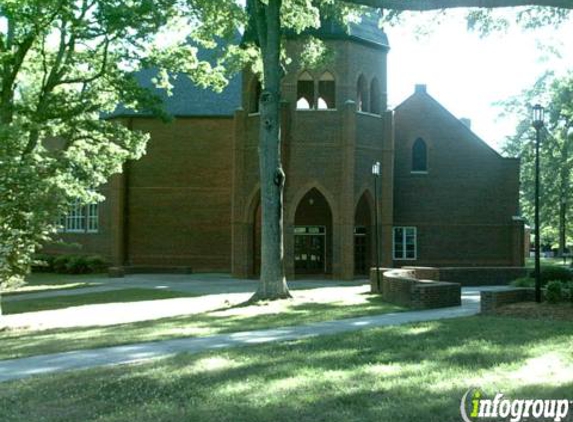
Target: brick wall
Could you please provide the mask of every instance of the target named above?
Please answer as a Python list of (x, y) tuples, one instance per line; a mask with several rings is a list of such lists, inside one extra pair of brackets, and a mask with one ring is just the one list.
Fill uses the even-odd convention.
[(417, 278), (452, 282), (459, 283), (463, 286), (507, 285), (513, 280), (526, 276), (528, 272), (527, 268), (519, 267), (440, 267), (440, 268), (407, 266), (402, 268), (414, 270)]
[(233, 118), (209, 118), (196, 117), (192, 118), (178, 118), (168, 124), (153, 119), (133, 118), (132, 129), (150, 133), (151, 138), (144, 158), (130, 164), (127, 174), (128, 196), (127, 216), (128, 228), (127, 261), (131, 265), (174, 266), (190, 266), (195, 271), (229, 271), (231, 266), (230, 260), (231, 248), (231, 206)]
[[(417, 226), (417, 259), (413, 261), (395, 261), (394, 266), (408, 265), (427, 266), (523, 266), (523, 247), (515, 242), (519, 230), (523, 231), (523, 225), (515, 222), (513, 217), (518, 215), (519, 161), (502, 157), (451, 114), (421, 88), (416, 93), (399, 106), (395, 113), (395, 149), (394, 226)], [(428, 169), (426, 174), (412, 173), (412, 145), (420, 137), (427, 143)]]
[(429, 309), (456, 306), (461, 305), (461, 285), (457, 283), (441, 282), (437, 282), (429, 280), (419, 280), (416, 276), (415, 270), (397, 269), (380, 269), (381, 275), (381, 290), (377, 289), (377, 276), (376, 269), (372, 268), (370, 273), (371, 291), (374, 293), (380, 293), (386, 302), (415, 309)]
[(481, 291), (481, 301), (480, 305), (481, 309), (481, 313), (487, 314), (504, 305), (515, 303), (530, 301), (533, 301), (535, 297), (535, 293), (534, 289), (520, 288), (512, 288), (514, 289), (499, 291)]

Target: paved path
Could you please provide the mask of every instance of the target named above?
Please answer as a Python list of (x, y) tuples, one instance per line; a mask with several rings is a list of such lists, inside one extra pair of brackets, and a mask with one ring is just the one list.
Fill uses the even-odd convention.
[(96, 349), (45, 355), (19, 359), (0, 361), (0, 382), (42, 374), (103, 366), (133, 363), (164, 357), (183, 352), (193, 353), (230, 347), (302, 339), (315, 336), (347, 332), (368, 328), (424, 321), (455, 318), (474, 315), (479, 312), (479, 295), (481, 290), (498, 290), (504, 287), (492, 287), (488, 288), (463, 288), (463, 305), (459, 307), (431, 310), (396, 313), (316, 323), (299, 326), (243, 332), (211, 336), (200, 338), (188, 338)]

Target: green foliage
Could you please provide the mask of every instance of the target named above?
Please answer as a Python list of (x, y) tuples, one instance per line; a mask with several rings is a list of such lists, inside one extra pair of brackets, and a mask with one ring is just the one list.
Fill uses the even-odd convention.
[(52, 263), (52, 268), (55, 273), (68, 274), (81, 274), (96, 273), (105, 271), (108, 265), (102, 257), (95, 255), (60, 255), (53, 258)]
[(33, 259), (32, 270), (34, 272), (54, 272), (54, 261), (56, 257), (54, 255), (44, 254), (36, 254)]
[(524, 277), (513, 280), (510, 284), (515, 287), (524, 287), (522, 288), (529, 287), (534, 287), (535, 285), (535, 279), (530, 277)]
[[(573, 272), (569, 268), (560, 266), (541, 266), (541, 279), (542, 285), (546, 285), (550, 281), (556, 280), (566, 282), (573, 280)], [(534, 273), (531, 273), (532, 278)]]
[(554, 304), (562, 301), (564, 297), (563, 286), (562, 282), (557, 280), (552, 280), (547, 283), (546, 292), (545, 297), (548, 303)]
[(73, 1), (0, 0), (0, 284), (24, 277), (33, 263), (33, 252), (41, 245), (49, 241), (56, 231), (59, 218), (76, 198), (85, 203), (104, 199), (97, 190), (112, 174), (121, 172), (124, 161), (142, 157), (149, 135), (134, 131), (114, 121), (101, 119), (101, 113), (112, 112), (118, 104), (142, 111), (147, 111), (163, 117), (158, 98), (149, 91), (139, 86), (133, 74), (142, 67), (151, 65), (178, 69), (176, 65), (185, 57), (187, 74), (205, 85), (220, 86), (222, 72), (197, 59), (197, 51), (191, 47), (173, 52), (168, 48), (160, 55), (152, 46), (158, 42), (159, 32), (179, 16), (184, 4), (177, 0), (135, 0), (127, 2), (115, 0)]
[(556, 243), (560, 232), (566, 230), (566, 235), (570, 240), (573, 235), (573, 227), (564, 227), (559, 212), (563, 210), (566, 222), (570, 205), (573, 201), (573, 194), (569, 187), (573, 180), (573, 135), (571, 131), (573, 127), (573, 73), (569, 73), (566, 77), (557, 78), (551, 73), (547, 73), (537, 81), (535, 85), (518, 96), (503, 102), (505, 113), (517, 116), (521, 119), (514, 136), (507, 140), (503, 150), (507, 156), (521, 157), (521, 207), (523, 214), (529, 222), (533, 223), (535, 182), (535, 132), (531, 125), (531, 104), (542, 103), (546, 108), (546, 122), (541, 134), (540, 160), (541, 180), (540, 215), (543, 223), (541, 237), (543, 243)]

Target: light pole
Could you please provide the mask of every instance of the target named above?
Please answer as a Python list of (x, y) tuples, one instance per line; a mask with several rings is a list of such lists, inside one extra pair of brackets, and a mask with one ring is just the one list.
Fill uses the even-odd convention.
[(378, 179), (381, 173), (381, 169), (380, 162), (375, 162), (372, 167), (372, 173), (374, 177), (374, 188), (375, 210), (375, 237), (376, 259), (376, 266), (377, 286), (377, 290), (379, 294), (381, 287), (380, 278), (380, 256), (379, 239), (378, 216)]
[(535, 298), (537, 303), (541, 303), (541, 288), (540, 265), (540, 219), (539, 215), (540, 175), (539, 150), (540, 146), (540, 131), (544, 124), (544, 109), (541, 105), (537, 104), (532, 109), (532, 125), (536, 132), (535, 157), (535, 214), (534, 218), (535, 230)]

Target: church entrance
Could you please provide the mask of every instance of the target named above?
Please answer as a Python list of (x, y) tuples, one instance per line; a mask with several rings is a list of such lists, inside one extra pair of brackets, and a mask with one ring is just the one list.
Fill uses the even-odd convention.
[(295, 272), (304, 274), (321, 273), (326, 273), (325, 245), (326, 235), (326, 228), (323, 226), (298, 226), (294, 228), (295, 234)]
[(328, 274), (332, 272), (332, 216), (329, 204), (323, 195), (315, 187), (305, 194), (298, 204), (295, 216), (294, 227), (294, 264), (295, 274)]

